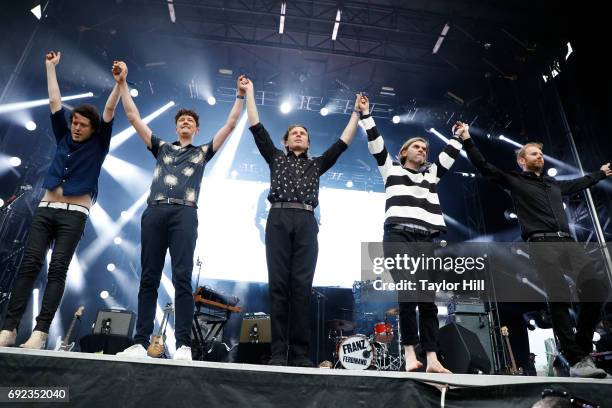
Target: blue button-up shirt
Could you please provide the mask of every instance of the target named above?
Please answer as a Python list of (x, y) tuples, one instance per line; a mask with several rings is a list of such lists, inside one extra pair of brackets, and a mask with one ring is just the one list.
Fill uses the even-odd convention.
[(98, 190), (98, 180), (102, 164), (109, 150), (113, 121), (107, 123), (102, 120), (99, 127), (90, 138), (83, 142), (75, 142), (72, 138), (69, 125), (66, 119), (64, 109), (51, 115), (52, 128), (57, 142), (57, 146), (54, 158), (45, 178), (43, 187), (51, 191), (61, 185), (65, 196), (77, 196), (89, 193), (95, 202)]

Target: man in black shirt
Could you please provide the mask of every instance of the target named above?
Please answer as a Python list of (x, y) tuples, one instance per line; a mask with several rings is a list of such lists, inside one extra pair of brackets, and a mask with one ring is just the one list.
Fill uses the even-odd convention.
[[(138, 315), (134, 345), (119, 354), (130, 357), (146, 357), (151, 335), (153, 330), (158, 291), (166, 254), (169, 248), (172, 264), (172, 281), (175, 291), (175, 325), (176, 351), (173, 358), (177, 360), (191, 360), (191, 342), (190, 333), (194, 310), (194, 303), (191, 279), (193, 268), (193, 258), (197, 237), (197, 203), (205, 165), (221, 147), (236, 126), (243, 105), (244, 91), (239, 89), (236, 100), (225, 124), (208, 144), (197, 146), (191, 145), (199, 129), (199, 116), (193, 111), (180, 108), (175, 117), (177, 141), (168, 143), (155, 136), (152, 131), (142, 120), (132, 99), (126, 82), (127, 66), (122, 62), (117, 62), (115, 78), (119, 84), (122, 100), (128, 119), (157, 161), (147, 207), (142, 215), (141, 254), (142, 271), (138, 299)], [(239, 77), (237, 88), (241, 85)]]
[(97, 107), (87, 104), (76, 106), (72, 111), (68, 123), (61, 101), (61, 96), (56, 74), (56, 65), (60, 63), (61, 53), (51, 51), (46, 57), (47, 82), (52, 126), (57, 145), (54, 156), (43, 183), (44, 195), (33, 215), (24, 256), (17, 275), (0, 337), (0, 347), (12, 346), (16, 339), (16, 331), (25, 310), (35, 282), (50, 246), (53, 246), (40, 313), (36, 318), (37, 323), (30, 337), (21, 347), (37, 349), (45, 349), (50, 326), (63, 295), (67, 273), (72, 257), (83, 234), (91, 206), (96, 199), (98, 191), (98, 180), (102, 164), (109, 150), (114, 112), (119, 99), (119, 91), (116, 85), (108, 98), (101, 119)]
[(268, 271), (272, 334), (270, 365), (287, 365), (290, 350), (290, 364), (297, 366), (313, 366), (308, 356), (310, 332), (309, 321), (309, 301), (318, 253), (318, 226), (312, 211), (318, 205), (319, 177), (332, 167), (340, 155), (352, 141), (358, 124), (359, 116), (356, 105), (347, 126), (339, 139), (319, 157), (309, 157), (307, 153), (309, 148), (309, 133), (303, 125), (291, 125), (283, 137), (285, 151), (276, 148), (264, 126), (260, 123), (255, 100), (255, 93), (252, 82), (248, 80), (246, 90), (248, 118), (257, 147), (270, 167), (271, 183), (268, 197), (271, 207), (266, 226), (266, 255)]
[(605, 371), (596, 368), (591, 358), (593, 332), (601, 309), (601, 302), (607, 296), (607, 288), (595, 278), (591, 270), (584, 274), (589, 277), (578, 281), (580, 294), (600, 301), (581, 301), (575, 334), (568, 309), (570, 307), (567, 284), (564, 277), (564, 271), (570, 270), (570, 265), (590, 263), (583, 252), (577, 249), (570, 234), (568, 221), (563, 208), (562, 196), (575, 194), (593, 185), (612, 174), (610, 163), (603, 165), (600, 170), (576, 179), (560, 181), (542, 174), (544, 165), (544, 158), (541, 144), (528, 143), (521, 148), (517, 154), (517, 162), (524, 172), (505, 172), (487, 162), (476, 146), (471, 138), (466, 124), (458, 122), (454, 131), (464, 142), (464, 147), (471, 161), (484, 176), (500, 185), (508, 191), (512, 197), (521, 228), (523, 240), (534, 244), (530, 247), (531, 257), (547, 292), (554, 332), (559, 341), (563, 354), (571, 366), (569, 375), (577, 377), (606, 377)]

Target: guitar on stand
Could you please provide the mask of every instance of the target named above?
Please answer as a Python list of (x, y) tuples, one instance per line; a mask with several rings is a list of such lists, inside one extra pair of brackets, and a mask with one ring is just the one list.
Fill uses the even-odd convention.
[(166, 358), (166, 350), (165, 346), (166, 336), (166, 330), (170, 314), (174, 312), (173, 304), (169, 302), (163, 310), (164, 315), (157, 334), (152, 336), (151, 342), (147, 350), (148, 356), (155, 358)]
[(74, 314), (74, 315), (68, 330), (65, 335), (64, 339), (62, 341), (61, 335), (58, 339), (56, 345), (54, 349), (56, 351), (64, 351), (68, 352), (73, 350), (76, 342), (72, 341), (74, 329), (77, 321), (79, 322), (84, 310), (84, 306), (80, 306)]
[(510, 357), (511, 365), (510, 367), (506, 367), (507, 374), (512, 375), (523, 375), (523, 371), (522, 367), (518, 369), (516, 363), (513, 353), (509, 338), (509, 332), (507, 326), (501, 326), (501, 332)]

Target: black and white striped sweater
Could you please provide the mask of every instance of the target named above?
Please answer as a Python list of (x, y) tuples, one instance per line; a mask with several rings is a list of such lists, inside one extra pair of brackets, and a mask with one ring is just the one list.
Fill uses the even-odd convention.
[(434, 231), (446, 232), (447, 230), (441, 209), (437, 192), (437, 185), (441, 178), (451, 167), (462, 148), (462, 144), (459, 138), (451, 138), (446, 146), (431, 165), (426, 170), (418, 171), (405, 168), (399, 163), (392, 160), (377, 129), (373, 117), (367, 117), (360, 122), (366, 130), (368, 138), (368, 149), (375, 158), (385, 185), (386, 200), (385, 211), (385, 224), (415, 224)]

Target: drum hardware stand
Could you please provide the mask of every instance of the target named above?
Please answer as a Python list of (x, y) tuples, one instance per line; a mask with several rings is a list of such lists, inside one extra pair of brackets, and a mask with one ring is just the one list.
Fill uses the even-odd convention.
[[(320, 347), (321, 328), (321, 324), (325, 325), (325, 302), (327, 298), (323, 293), (317, 290), (313, 287), (310, 292), (315, 295), (317, 300), (316, 307), (317, 323), (316, 342), (315, 361), (317, 365), (319, 363)], [(321, 303), (323, 303), (323, 308), (321, 308)]]

